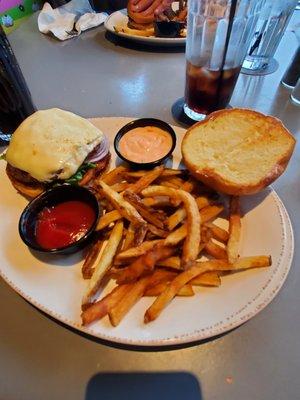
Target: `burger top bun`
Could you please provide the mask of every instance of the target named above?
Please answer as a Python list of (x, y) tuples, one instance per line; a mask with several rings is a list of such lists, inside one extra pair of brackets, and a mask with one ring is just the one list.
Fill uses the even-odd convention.
[(41, 110), (36, 112), (23, 121), (13, 134), (11, 141), (6, 153), (6, 161), (12, 166), (26, 172), (40, 182), (47, 182), (53, 179), (67, 179), (75, 173), (88, 155), (101, 141), (103, 137), (103, 133), (90, 122), (83, 118), (70, 112), (56, 108), (46, 110)]
[(211, 114), (205, 120), (195, 124), (187, 132), (182, 142), (182, 154), (185, 165), (196, 178), (220, 192), (232, 195), (246, 195), (259, 192), (280, 176), (286, 168), (295, 146), (295, 139), (278, 119), (247, 109), (231, 109), (218, 111)]

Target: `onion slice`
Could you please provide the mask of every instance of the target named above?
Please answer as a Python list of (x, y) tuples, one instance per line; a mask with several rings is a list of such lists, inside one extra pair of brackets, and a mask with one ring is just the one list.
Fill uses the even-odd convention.
[(95, 163), (100, 161), (108, 154), (110, 145), (109, 142), (108, 138), (104, 135), (102, 140), (87, 157), (84, 162), (88, 162)]

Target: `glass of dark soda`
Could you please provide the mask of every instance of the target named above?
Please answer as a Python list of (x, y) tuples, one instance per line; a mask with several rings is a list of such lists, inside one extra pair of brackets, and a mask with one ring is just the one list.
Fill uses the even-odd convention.
[(0, 26), (0, 143), (4, 144), (19, 125), (19, 124), (36, 110), (32, 100), (31, 95), (27, 86), (25, 80), (18, 63), (14, 55), (13, 51), (1, 25)]
[(203, 119), (210, 113), (227, 107), (231, 98), (239, 73), (253, 34), (254, 27), (264, 0), (188, 0), (188, 7), (187, 35), (186, 44), (186, 79), (184, 113), (193, 120), (198, 121)]

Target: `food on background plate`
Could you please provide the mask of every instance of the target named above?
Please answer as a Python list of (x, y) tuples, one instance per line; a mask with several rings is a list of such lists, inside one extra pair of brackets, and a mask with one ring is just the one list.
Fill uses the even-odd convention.
[(105, 170), (110, 158), (108, 141), (104, 134), (87, 120), (70, 112), (55, 108), (47, 110), (41, 110), (36, 112), (22, 122), (13, 135), (5, 156), (7, 163), (6, 172), (12, 184), (19, 192), (27, 197), (32, 198), (38, 195), (54, 183), (59, 182), (78, 183), (84, 185)]
[(195, 124), (188, 130), (182, 141), (182, 154), (184, 163), (193, 176), (209, 186), (220, 192), (233, 195), (243, 195), (252, 194), (262, 190), (280, 176), (286, 168), (295, 146), (295, 139), (279, 120), (273, 117), (262, 114), (252, 110), (242, 109), (232, 109), (230, 110), (220, 110), (209, 115), (205, 120)]
[[(187, 1), (183, 0), (178, 1), (164, 0), (129, 0), (127, 5), (128, 19), (128, 27), (120, 27), (116, 26), (114, 30), (125, 33), (140, 36), (174, 37), (185, 37), (186, 35), (185, 31), (187, 12)], [(171, 5), (178, 2), (177, 10)]]
[(137, 127), (125, 133), (119, 141), (119, 151), (127, 160), (139, 163), (146, 163), (153, 162), (162, 158), (167, 154), (168, 154), (172, 147), (172, 138), (170, 134), (162, 129), (154, 126), (146, 126), (144, 127)]
[[(93, 183), (93, 189), (98, 192), (98, 198), (104, 202), (104, 214), (98, 224), (99, 235), (89, 249), (82, 267), (83, 279), (89, 279), (86, 291), (82, 301), (82, 324), (86, 326), (107, 316), (113, 326), (117, 326), (136, 303), (143, 297), (155, 297), (153, 304), (145, 311), (144, 322), (147, 323), (156, 319), (172, 300), (176, 296), (181, 296), (183, 301), (196, 294), (199, 286), (218, 288), (227, 275), (251, 268), (262, 268), (271, 266), (271, 256), (239, 257), (239, 250), (241, 237), (239, 197), (220, 198), (214, 191), (195, 179), (186, 171), (165, 168), (162, 165), (151, 170), (131, 170), (127, 167), (119, 166), (104, 175)], [(222, 212), (227, 214), (221, 225), (228, 225), (229, 229), (219, 226), (219, 221), (215, 222)], [(118, 193), (113, 187), (120, 188), (122, 184), (127, 189)], [(138, 245), (135, 239), (136, 234), (139, 238)], [(142, 235), (139, 230), (143, 226)]]
[(155, 21), (154, 24), (154, 32), (156, 37), (168, 38), (185, 37), (186, 37), (186, 22), (184, 21), (174, 21), (170, 20), (172, 21)]

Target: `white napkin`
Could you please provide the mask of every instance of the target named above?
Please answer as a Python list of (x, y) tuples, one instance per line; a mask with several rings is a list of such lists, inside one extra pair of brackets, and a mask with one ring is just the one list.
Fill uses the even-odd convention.
[(105, 13), (95, 13), (90, 5), (89, 0), (71, 0), (70, 2), (60, 7), (53, 9), (49, 3), (45, 3), (38, 17), (38, 27), (41, 32), (46, 34), (50, 32), (60, 40), (65, 40), (79, 35), (82, 31), (99, 25), (105, 21), (108, 15)]

